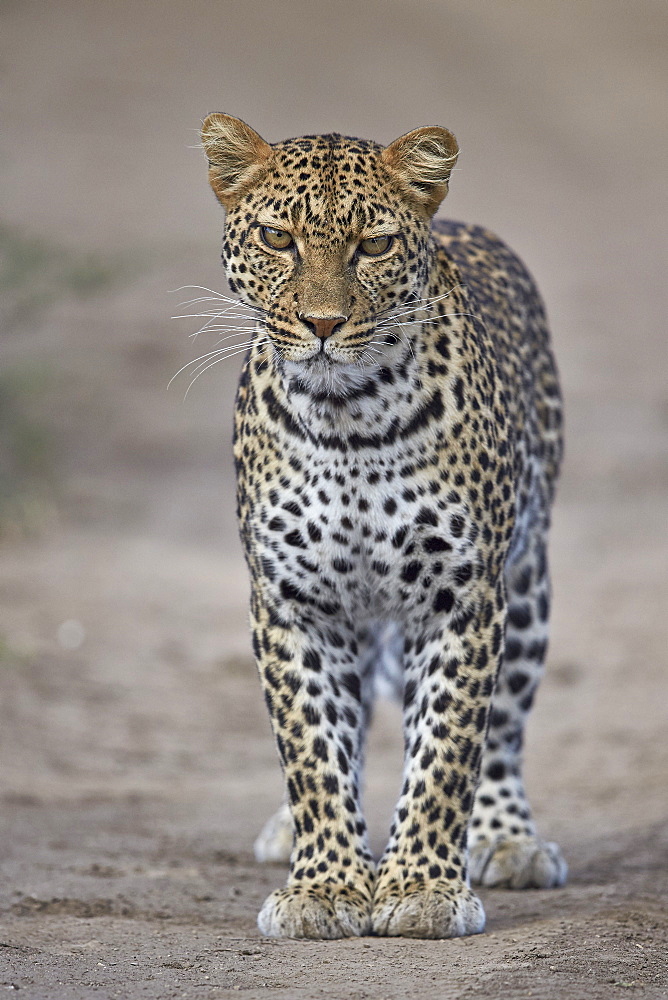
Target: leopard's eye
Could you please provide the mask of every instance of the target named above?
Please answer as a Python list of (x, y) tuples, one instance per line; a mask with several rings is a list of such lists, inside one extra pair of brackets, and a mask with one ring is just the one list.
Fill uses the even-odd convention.
[(293, 244), (293, 239), (287, 231), (268, 226), (262, 226), (260, 231), (263, 241), (270, 247), (274, 249), (281, 250), (289, 249)]
[(393, 237), (389, 236), (378, 236), (365, 239), (360, 242), (359, 248), (362, 253), (368, 256), (379, 256), (388, 251), (393, 242)]

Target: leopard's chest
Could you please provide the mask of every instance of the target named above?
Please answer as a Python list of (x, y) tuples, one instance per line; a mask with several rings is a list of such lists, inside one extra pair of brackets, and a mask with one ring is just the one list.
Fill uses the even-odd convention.
[(245, 495), (252, 497), (246, 516), (247, 545), (252, 549), (263, 587), (273, 591), (276, 598), (303, 597), (317, 607), (342, 609), (348, 618), (394, 619), (408, 610), (433, 604), (435, 592), (454, 594), (454, 576), (461, 565), (471, 565), (473, 545), (467, 506), (460, 495), (447, 488), (448, 476), (442, 477), (440, 451), (394, 441), (382, 447), (336, 452), (304, 446), (299, 442), (285, 443), (273, 474), (264, 484), (258, 478)]

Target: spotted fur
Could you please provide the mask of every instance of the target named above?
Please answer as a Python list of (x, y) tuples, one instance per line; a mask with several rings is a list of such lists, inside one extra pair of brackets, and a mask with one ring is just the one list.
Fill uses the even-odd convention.
[[(549, 603), (546, 537), (561, 452), (561, 403), (543, 307), (531, 277), (514, 254), (492, 234), (478, 227), (431, 219), (445, 193), (457, 152), (455, 138), (443, 128), (418, 129), (387, 147), (338, 135), (311, 136), (269, 145), (238, 119), (212, 114), (202, 128), (211, 184), (227, 213), (223, 255), (231, 290), (260, 317), (238, 391), (235, 432), (239, 522), (251, 577), (253, 646), (286, 781), (287, 801), (257, 843), (260, 857), (291, 856), (287, 886), (269, 895), (258, 920), (266, 935), (329, 938), (370, 933), (435, 938), (480, 932), (485, 913), (469, 882), (515, 887), (560, 885), (567, 871), (557, 847), (538, 840), (520, 773), (523, 730), (545, 660)], [(365, 735), (379, 678), (404, 702), (404, 780), (385, 853), (375, 865), (360, 804), (360, 773)], [(288, 249), (268, 246), (266, 226), (292, 238)], [(390, 236), (388, 250), (372, 257), (362, 252), (365, 239), (382, 246)]]

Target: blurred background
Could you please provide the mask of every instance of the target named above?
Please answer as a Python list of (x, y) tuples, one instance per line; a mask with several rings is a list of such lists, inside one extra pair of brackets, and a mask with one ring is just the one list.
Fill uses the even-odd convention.
[[(4, 694), (0, 728), (6, 801), (37, 805), (47, 825), (49, 803), (128, 794), (214, 802), (216, 830), (244, 847), (279, 794), (278, 771), (248, 653), (245, 606), (247, 586), (234, 520), (231, 419), (238, 358), (207, 371), (183, 400), (188, 380), (176, 370), (210, 347), (196, 320), (173, 320), (190, 284), (225, 290), (219, 259), (223, 214), (209, 189), (197, 130), (207, 112), (224, 111), (245, 119), (270, 142), (301, 133), (337, 131), (387, 142), (419, 125), (444, 124), (456, 133), (462, 152), (442, 214), (487, 225), (505, 238), (529, 264), (546, 298), (566, 397), (567, 455), (552, 543), (555, 599), (551, 669), (532, 725), (528, 774), (542, 822), (571, 849), (600, 830), (623, 831), (665, 819), (666, 728), (668, 407), (666, 391), (666, 100), (668, 8), (663, 0), (328, 0), (210, 0), (4, 1), (0, 7), (1, 154), (0, 163), (0, 666)], [(396, 753), (398, 739), (380, 716), (380, 755)]]

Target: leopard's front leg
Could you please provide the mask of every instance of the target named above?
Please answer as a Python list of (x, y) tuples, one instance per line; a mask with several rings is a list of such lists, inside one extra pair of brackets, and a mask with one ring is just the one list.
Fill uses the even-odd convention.
[(280, 609), (256, 599), (253, 603), (254, 645), (266, 700), (286, 780), (295, 838), (286, 887), (270, 894), (259, 913), (258, 926), (264, 935), (275, 937), (335, 938), (362, 935), (370, 931), (374, 876), (374, 866), (367, 842), (366, 824), (360, 810), (358, 765), (361, 753), (364, 691), (358, 673), (354, 635), (343, 627), (320, 629), (309, 619), (301, 618), (289, 623), (282, 618)]
[(450, 614), (422, 622), (407, 632), (404, 654), (405, 684), (404, 709), (405, 754), (404, 783), (395, 813), (389, 842), (378, 868), (373, 909), (373, 929), (378, 935), (443, 938), (479, 933), (484, 929), (485, 917), (481, 902), (470, 889), (467, 852), (467, 831), (479, 773), (494, 680), (502, 648), (505, 608), (503, 585), (478, 589), (463, 606), (454, 603)]

